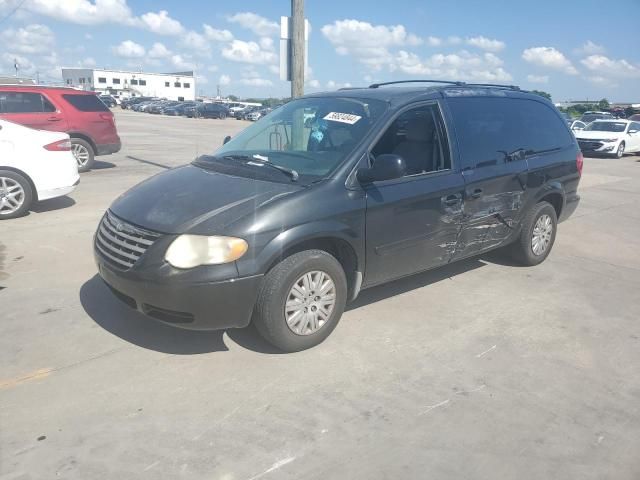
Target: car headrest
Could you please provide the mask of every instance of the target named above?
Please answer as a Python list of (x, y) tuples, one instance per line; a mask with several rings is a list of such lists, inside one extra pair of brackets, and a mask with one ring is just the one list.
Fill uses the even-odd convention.
[(433, 140), (434, 127), (433, 123), (430, 119), (419, 117), (410, 120), (407, 126), (406, 138), (408, 141), (421, 142), (427, 142)]

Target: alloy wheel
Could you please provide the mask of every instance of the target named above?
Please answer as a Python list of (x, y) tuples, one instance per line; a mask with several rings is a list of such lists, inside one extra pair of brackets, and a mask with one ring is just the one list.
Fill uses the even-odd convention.
[(284, 310), (286, 322), (290, 330), (297, 335), (310, 335), (315, 333), (329, 321), (336, 303), (336, 288), (333, 280), (327, 273), (320, 271), (312, 271), (304, 274), (294, 283), (287, 297)]
[(74, 143), (72, 146), (72, 152), (79, 166), (82, 167), (86, 166), (87, 162), (89, 161), (90, 155), (88, 150), (83, 144)]
[(0, 215), (8, 215), (14, 213), (21, 208), (25, 200), (25, 193), (23, 187), (14, 179), (6, 177), (0, 177)]
[(534, 226), (531, 242), (531, 247), (534, 255), (538, 256), (542, 255), (546, 252), (550, 245), (553, 232), (553, 223), (550, 216), (546, 214), (539, 217)]

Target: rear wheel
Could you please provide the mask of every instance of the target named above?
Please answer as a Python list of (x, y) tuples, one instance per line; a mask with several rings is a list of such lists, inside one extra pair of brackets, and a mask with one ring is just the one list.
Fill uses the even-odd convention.
[(522, 264), (528, 266), (533, 266), (542, 263), (548, 256), (553, 246), (555, 240), (557, 225), (557, 217), (555, 209), (550, 203), (544, 201), (535, 205), (527, 214), (522, 223), (522, 229), (519, 238), (511, 247), (513, 256)]
[(95, 164), (94, 157), (95, 155), (92, 146), (85, 140), (77, 138), (71, 138), (72, 147), (71, 148), (73, 154), (77, 162), (79, 172), (88, 172)]
[(33, 190), (28, 180), (20, 174), (12, 171), (0, 170), (0, 220), (14, 218), (24, 215), (27, 212), (33, 201)]
[(223, 112), (222, 111), (219, 115), (219, 119), (223, 120), (226, 119), (226, 114)]
[(343, 313), (347, 296), (347, 286), (345, 274), (340, 263), (331, 255), (321, 250), (308, 250), (293, 255), (285, 259), (273, 268), (265, 277), (262, 289), (257, 300), (253, 320), (259, 332), (269, 343), (286, 352), (292, 352), (304, 350), (319, 344), (333, 331)]

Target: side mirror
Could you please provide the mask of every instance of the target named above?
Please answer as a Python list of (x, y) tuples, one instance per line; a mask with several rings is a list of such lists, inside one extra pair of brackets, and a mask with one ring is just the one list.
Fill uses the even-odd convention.
[(231, 135), (230, 137), (229, 135), (225, 137), (223, 141), (223, 145), (227, 143), (231, 140)]
[(362, 168), (357, 171), (357, 177), (360, 183), (367, 184), (379, 181), (391, 180), (405, 176), (406, 172), (406, 166), (402, 157), (395, 154), (382, 154), (376, 158), (372, 168)]
[(572, 130), (576, 131), (583, 130), (583, 127), (577, 126), (576, 126), (572, 128), (574, 129)]
[(633, 129), (634, 130), (629, 130), (628, 132), (629, 134), (633, 134), (638, 133), (639, 130)]

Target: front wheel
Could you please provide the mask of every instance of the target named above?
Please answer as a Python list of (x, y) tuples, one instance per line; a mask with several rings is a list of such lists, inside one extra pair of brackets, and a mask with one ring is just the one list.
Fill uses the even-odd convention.
[(253, 320), (260, 334), (270, 343), (285, 352), (294, 352), (308, 349), (324, 341), (336, 326), (345, 308), (347, 296), (347, 285), (345, 273), (340, 263), (329, 253), (319, 250), (308, 250), (290, 256), (275, 266), (266, 276), (255, 307)]
[(620, 143), (615, 155), (617, 159), (618, 158), (622, 158), (624, 154), (625, 150), (625, 143), (624, 141)]
[(94, 165), (94, 152), (92, 146), (87, 141), (77, 138), (71, 138), (71, 150), (77, 162), (79, 172), (88, 172)]
[(522, 229), (519, 237), (515, 243), (511, 246), (513, 255), (522, 264), (528, 266), (533, 266), (542, 263), (549, 255), (555, 241), (557, 225), (557, 217), (555, 209), (550, 203), (544, 201), (535, 205), (526, 215), (522, 223)]
[(16, 172), (4, 170), (0, 170), (0, 220), (14, 218), (22, 216), (27, 212), (33, 201), (34, 192), (28, 180), (24, 177)]

